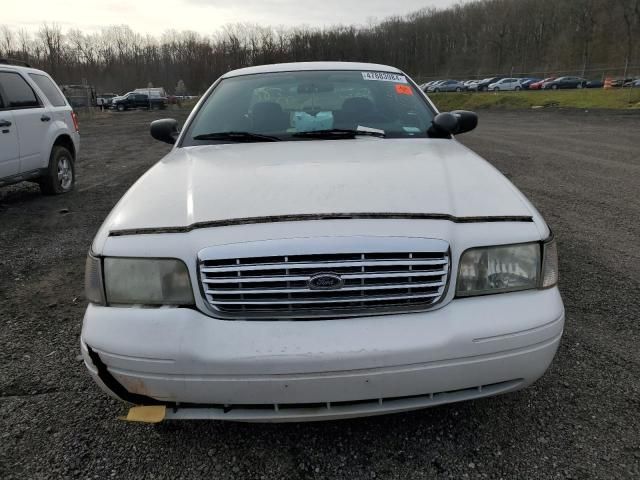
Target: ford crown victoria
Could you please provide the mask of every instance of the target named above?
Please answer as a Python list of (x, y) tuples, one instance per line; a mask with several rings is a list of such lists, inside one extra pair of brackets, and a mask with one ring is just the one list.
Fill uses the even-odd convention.
[(466, 111), (440, 113), (406, 74), (389, 66), (353, 63), (300, 63), (253, 67), (226, 73), (207, 91), (180, 131), (175, 120), (158, 120), (151, 125), (151, 135), (174, 146), (171, 151), (136, 182), (108, 216), (91, 245), (86, 268), (87, 308), (80, 342), (84, 361), (95, 381), (110, 394), (137, 405), (155, 406), (160, 419), (215, 419), (249, 421), (297, 421), (334, 419), (404, 411), (517, 391), (535, 382), (551, 364), (563, 332), (564, 310), (559, 292), (556, 244), (548, 226), (532, 204), (494, 167), (458, 142), (454, 136), (475, 128), (478, 117)]

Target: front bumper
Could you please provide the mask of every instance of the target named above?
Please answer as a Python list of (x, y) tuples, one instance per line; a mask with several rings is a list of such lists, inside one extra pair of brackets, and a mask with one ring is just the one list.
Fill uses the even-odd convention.
[(176, 407), (168, 410), (167, 418), (207, 418), (254, 421), (287, 421), (331, 419), (396, 412), (513, 391), (531, 384), (545, 372), (554, 357), (564, 327), (564, 308), (557, 288), (547, 290), (512, 293), (454, 300), (441, 309), (420, 313), (334, 320), (304, 321), (227, 321), (215, 319), (190, 309), (165, 308), (155, 309), (98, 307), (90, 304), (85, 315), (81, 343), (85, 362), (96, 382), (113, 395), (115, 390), (106, 386), (112, 379), (128, 393)]

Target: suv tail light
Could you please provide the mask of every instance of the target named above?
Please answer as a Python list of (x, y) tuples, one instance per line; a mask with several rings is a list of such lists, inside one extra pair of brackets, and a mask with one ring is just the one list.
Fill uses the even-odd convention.
[(73, 112), (72, 110), (71, 115), (76, 133), (77, 132), (79, 132), (79, 125), (77, 115), (74, 110)]

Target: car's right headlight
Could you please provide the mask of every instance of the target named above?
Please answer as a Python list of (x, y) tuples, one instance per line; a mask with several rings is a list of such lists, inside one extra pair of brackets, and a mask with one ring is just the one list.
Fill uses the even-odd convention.
[(519, 244), (473, 248), (464, 252), (460, 260), (458, 274), (456, 296), (464, 297), (509, 292), (540, 288), (548, 288), (556, 285), (558, 278), (558, 270), (557, 249), (554, 239), (548, 241)]
[(182, 306), (195, 304), (187, 266), (181, 260), (165, 258), (161, 259), (139, 258), (106, 257), (102, 259), (89, 255), (85, 274), (86, 290), (86, 297), (90, 302), (103, 305), (163, 305)]

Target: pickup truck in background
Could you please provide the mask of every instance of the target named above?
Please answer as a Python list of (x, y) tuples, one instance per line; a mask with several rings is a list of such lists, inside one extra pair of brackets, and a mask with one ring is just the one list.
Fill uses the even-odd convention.
[(111, 104), (111, 108), (120, 111), (139, 108), (154, 109), (166, 109), (167, 101), (166, 97), (157, 97), (135, 92), (130, 92), (122, 96), (113, 98)]

